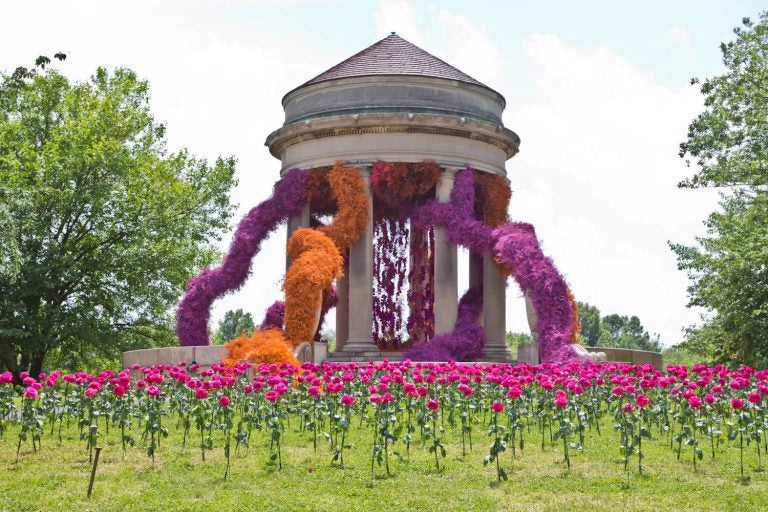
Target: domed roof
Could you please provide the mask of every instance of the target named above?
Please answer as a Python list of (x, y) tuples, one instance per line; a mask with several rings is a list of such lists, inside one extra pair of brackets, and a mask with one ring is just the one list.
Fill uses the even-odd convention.
[(441, 78), (459, 81), (485, 87), (487, 86), (392, 32), (390, 35), (336, 65), (300, 86), (301, 87), (320, 82), (343, 78), (376, 75), (408, 75)]

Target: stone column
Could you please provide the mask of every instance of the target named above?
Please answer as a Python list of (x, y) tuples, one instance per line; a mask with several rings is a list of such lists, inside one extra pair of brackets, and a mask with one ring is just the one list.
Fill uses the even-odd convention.
[[(452, 331), (456, 320), (458, 287), (457, 276), (457, 246), (448, 240), (446, 227), (440, 226), (435, 228), (434, 281), (434, 291), (435, 333), (438, 334)], [(436, 189), (436, 199), (440, 202), (449, 202), (454, 181), (454, 177), (457, 170), (452, 168), (443, 170), (437, 182)]]
[(494, 259), (490, 251), (486, 251), (483, 257), (483, 319), (485, 334), (485, 345), (484, 352), (487, 360), (501, 362), (512, 360), (511, 355), (507, 349), (505, 338), (506, 333), (505, 310), (506, 280)]
[[(300, 213), (296, 216), (289, 218), (287, 224), (287, 233), (286, 244), (295, 230), (301, 228), (310, 226), (310, 207), (307, 201)], [(286, 253), (286, 272), (290, 264), (290, 262)]]
[(363, 179), (368, 200), (368, 221), (366, 229), (354, 246), (350, 248), (348, 271), (348, 340), (344, 348), (345, 352), (352, 352), (360, 354), (371, 353), (372, 357), (377, 355), (378, 349), (372, 340), (372, 302), (373, 280), (373, 246), (372, 198), (370, 188), (370, 168), (358, 168)]
[[(483, 272), (483, 256), (469, 252), (469, 286), (470, 288), (482, 282)], [(478, 322), (482, 327), (484, 324), (484, 314), (481, 312)]]
[(349, 295), (348, 264), (344, 270), (344, 276), (338, 279), (336, 285), (337, 298), (336, 315), (336, 340), (335, 351), (339, 351), (344, 350), (344, 347), (349, 337)]

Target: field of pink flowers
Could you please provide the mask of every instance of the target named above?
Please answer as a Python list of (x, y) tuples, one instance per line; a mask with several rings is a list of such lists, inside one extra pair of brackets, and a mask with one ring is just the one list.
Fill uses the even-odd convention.
[[(738, 453), (733, 480), (749, 480), (751, 472), (760, 471), (768, 451), (766, 400), (768, 393), (768, 370), (703, 365), (668, 367), (662, 372), (652, 367), (610, 363), (602, 364), (533, 365), (383, 362), (291, 366), (241, 363), (230, 369), (220, 364), (201, 372), (196, 364), (163, 365), (115, 372), (21, 375), (22, 385), (14, 387), (11, 373), (0, 374), (0, 443), (14, 443), (16, 458), (34, 458), (39, 451), (55, 450), (63, 429), (77, 428), (86, 458), (107, 438), (116, 439), (124, 451), (142, 449), (154, 463), (161, 445), (171, 439), (181, 443), (180, 449), (198, 451), (202, 462), (212, 450), (221, 450), (226, 458), (223, 478), (230, 476), (232, 453), (254, 444), (263, 445), (276, 472), (295, 462), (286, 457), (285, 426), (299, 430), (309, 447), (327, 452), (327, 464), (342, 467), (353, 436), (358, 442), (354, 449), (368, 454), (371, 483), (390, 472), (391, 459), (409, 460), (415, 450), (427, 452), (435, 473), (440, 471), (448, 454), (444, 437), (451, 436), (453, 447), (467, 464), (484, 463), (497, 481), (507, 480), (509, 464), (524, 451), (557, 448), (564, 469), (571, 468), (573, 453), (590, 450), (584, 434), (594, 434), (622, 459), (625, 475), (640, 474), (655, 461), (646, 457), (648, 444), (664, 445), (669, 456), (694, 471), (702, 461)], [(168, 439), (169, 428), (177, 432)]]

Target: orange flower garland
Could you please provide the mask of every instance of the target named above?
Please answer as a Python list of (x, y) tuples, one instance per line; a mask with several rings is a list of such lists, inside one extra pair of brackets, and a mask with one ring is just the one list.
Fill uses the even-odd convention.
[(483, 216), (479, 219), (491, 227), (494, 228), (508, 221), (507, 212), (511, 196), (511, 192), (507, 180), (502, 176), (479, 171), (473, 171), (475, 188), (475, 206), (476, 212)]
[(237, 361), (248, 360), (255, 364), (266, 363), (276, 363), (287, 362), (298, 368), (300, 365), (289, 345), (282, 330), (278, 329), (257, 330), (252, 336), (239, 336), (224, 345), (228, 350), (227, 356), (224, 360), (225, 365), (232, 367)]
[(342, 275), (343, 261), (339, 250), (330, 237), (320, 231), (309, 228), (300, 228), (294, 232), (288, 243), (287, 254), (292, 263), (286, 274), (284, 286), (285, 292), (285, 337), (290, 345), (297, 346), (301, 341), (313, 341), (318, 319), (318, 312), (322, 304), (322, 291), (329, 288), (333, 280)]
[(356, 169), (342, 166), (341, 162), (337, 162), (328, 173), (328, 180), (331, 190), (337, 199), (338, 205), (338, 211), (330, 225), (319, 227), (318, 230), (331, 238), (339, 250), (343, 251), (352, 246), (359, 238), (366, 228), (369, 217), (369, 203), (366, 195), (364, 182)]
[(572, 329), (571, 344), (579, 344), (579, 335), (581, 331), (580, 327), (578, 309), (578, 305), (573, 294), (570, 289), (567, 292), (569, 302), (570, 302), (572, 313), (572, 318), (571, 325)]
[(309, 170), (308, 173), (306, 187), (306, 196), (309, 202), (312, 213), (319, 215), (333, 215), (337, 210), (337, 198), (328, 180), (328, 175), (330, 167), (318, 167)]
[(440, 174), (440, 167), (434, 161), (426, 161), (414, 164), (377, 161), (372, 168), (371, 183), (377, 197), (395, 209), (399, 208), (405, 203), (426, 195), (435, 185)]

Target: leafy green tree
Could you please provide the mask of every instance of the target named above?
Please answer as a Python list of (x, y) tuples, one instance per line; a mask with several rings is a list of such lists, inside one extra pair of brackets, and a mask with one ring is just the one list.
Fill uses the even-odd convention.
[(611, 347), (653, 351), (662, 351), (661, 343), (658, 335), (651, 337), (637, 316), (624, 316), (616, 314), (611, 314), (600, 317), (600, 310), (596, 307), (587, 303), (578, 302), (582, 340), (589, 346)]
[(701, 83), (694, 78), (705, 98), (705, 110), (690, 124), (687, 140), (680, 145), (680, 156), (698, 167), (698, 173), (681, 183), (679, 187), (715, 187), (721, 190), (720, 209), (712, 213), (706, 221), (707, 236), (698, 238), (696, 246), (669, 244), (677, 255), (679, 269), (686, 271), (690, 279), (689, 305), (705, 308), (701, 324), (687, 329), (685, 344), (688, 348), (721, 362), (736, 362), (757, 365), (768, 365), (768, 122), (768, 13), (762, 13), (756, 23), (745, 17), (741, 27), (735, 29), (735, 40), (721, 45), (725, 72)]
[(581, 335), (586, 345), (593, 347), (596, 346), (600, 337), (600, 310), (595, 306), (582, 302), (578, 302), (579, 322), (580, 323)]
[(225, 343), (243, 334), (250, 335), (255, 331), (255, 325), (251, 313), (245, 312), (241, 309), (226, 311), (223, 319), (219, 322), (217, 330), (214, 336), (215, 340), (219, 343)]
[(148, 84), (128, 69), (98, 69), (88, 82), (74, 83), (46, 65), (51, 61), (41, 56), (33, 69), (19, 68), (10, 75), (0, 74), (0, 223), (11, 228), (0, 230), (0, 248), (11, 248), (13, 256), (3, 255), (0, 277), (0, 369), (40, 371), (47, 356), (76, 362), (89, 357), (116, 357), (127, 348), (172, 343), (172, 310), (190, 276), (217, 256), (212, 242), (227, 226), (232, 210), (228, 194), (234, 184), (234, 159), (218, 159), (213, 165), (189, 155), (185, 149), (171, 154), (165, 148), (165, 126), (154, 119), (150, 111)]

